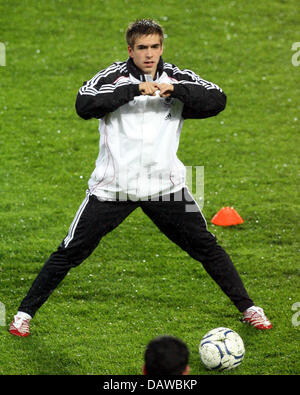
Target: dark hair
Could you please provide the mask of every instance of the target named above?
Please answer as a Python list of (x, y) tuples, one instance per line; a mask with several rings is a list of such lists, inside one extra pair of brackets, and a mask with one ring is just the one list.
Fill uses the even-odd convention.
[(187, 366), (189, 361), (189, 351), (185, 343), (181, 340), (172, 336), (163, 335), (151, 340), (146, 349), (144, 356), (146, 372), (149, 375), (179, 375), (183, 373)]
[(164, 38), (164, 34), (163, 29), (158, 23), (151, 19), (140, 19), (142, 20), (137, 20), (129, 25), (127, 30), (126, 33), (126, 40), (128, 45), (132, 48), (133, 48), (137, 37), (141, 36), (142, 35), (149, 35), (158, 34), (160, 37), (160, 41), (162, 45)]

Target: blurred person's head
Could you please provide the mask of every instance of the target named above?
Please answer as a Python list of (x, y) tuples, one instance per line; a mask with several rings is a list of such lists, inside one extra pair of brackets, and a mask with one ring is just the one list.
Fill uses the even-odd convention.
[(172, 336), (164, 335), (165, 336), (160, 336), (150, 341), (145, 350), (143, 372), (146, 375), (185, 375), (189, 374), (189, 351), (185, 343), (181, 340)]

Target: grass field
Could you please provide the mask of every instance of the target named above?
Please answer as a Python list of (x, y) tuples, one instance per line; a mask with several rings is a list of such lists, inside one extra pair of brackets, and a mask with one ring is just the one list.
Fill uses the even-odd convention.
[[(145, 346), (154, 336), (169, 333), (185, 340), (191, 352), (190, 363), (192, 375), (291, 375), (300, 373), (300, 320), (292, 306), (300, 301), (299, 228), (299, 158), (300, 68), (292, 64), (292, 43), (300, 41), (299, 21), (297, 17), (298, 1), (215, 1), (128, 0), (76, 1), (0, 1), (0, 40), (6, 47), (6, 67), (0, 66), (0, 144), (1, 150), (0, 183), (0, 301), (6, 312), (5, 320), (0, 327), (0, 375), (140, 374)], [(192, 70), (223, 88), (228, 98), (227, 109), (216, 117), (204, 120), (189, 120), (184, 124), (178, 156), (186, 166), (204, 166), (205, 180), (204, 213), (211, 231), (231, 256), (252, 298), (263, 308), (273, 324), (272, 331), (260, 332), (239, 322), (240, 314), (198, 263), (163, 236), (141, 210), (137, 210), (115, 230), (104, 238), (98, 248), (81, 266), (72, 270), (36, 315), (31, 325), (32, 335), (24, 339), (11, 336), (7, 330), (12, 317), (44, 262), (64, 237), (85, 193), (98, 151), (98, 120), (84, 121), (76, 115), (74, 105), (76, 94), (83, 82), (114, 61), (128, 58), (124, 35), (128, 23), (140, 17), (154, 18), (163, 24), (166, 34), (164, 60)], [(237, 370), (222, 373), (207, 372), (199, 360), (198, 345), (201, 338), (209, 329), (224, 325), (237, 331), (243, 338), (246, 349), (245, 359)], [(210, 219), (222, 206), (234, 206), (245, 221), (242, 225), (226, 228), (211, 225)]]

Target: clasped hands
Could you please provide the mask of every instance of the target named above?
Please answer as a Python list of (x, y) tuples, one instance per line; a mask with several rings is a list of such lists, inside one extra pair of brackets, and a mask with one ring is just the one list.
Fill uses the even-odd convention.
[(155, 96), (155, 92), (158, 90), (160, 91), (159, 95), (161, 96), (159, 97), (165, 98), (170, 97), (172, 93), (174, 90), (174, 86), (171, 84), (164, 83), (148, 82), (143, 82), (139, 84), (139, 89), (142, 95), (144, 95)]

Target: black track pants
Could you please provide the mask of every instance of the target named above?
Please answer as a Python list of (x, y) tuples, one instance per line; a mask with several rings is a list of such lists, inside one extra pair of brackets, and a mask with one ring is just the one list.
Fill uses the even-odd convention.
[(186, 251), (191, 257), (200, 262), (209, 274), (241, 312), (254, 304), (248, 295), (238, 274), (230, 258), (224, 250), (217, 242), (216, 238), (207, 229), (206, 222), (199, 208), (188, 191), (185, 189), (175, 194), (172, 194), (157, 201), (99, 201), (96, 196), (92, 195), (88, 192), (86, 197), (78, 210), (67, 235), (58, 248), (45, 263), (26, 296), (21, 303), (19, 310), (27, 313), (33, 316), (63, 279), (71, 268), (77, 266), (85, 260), (99, 244), (101, 238), (118, 226), (132, 211), (139, 207), (169, 239)]

